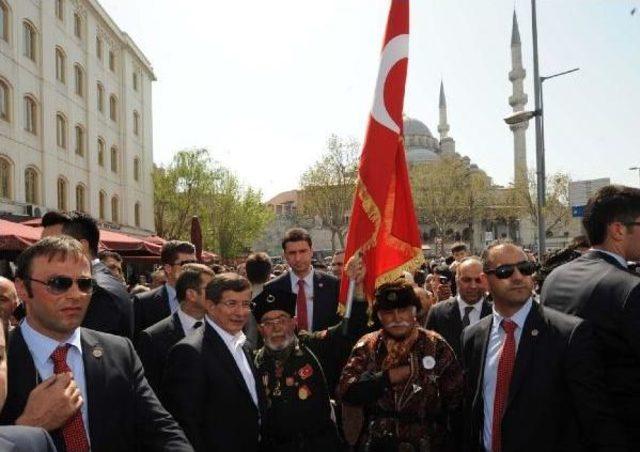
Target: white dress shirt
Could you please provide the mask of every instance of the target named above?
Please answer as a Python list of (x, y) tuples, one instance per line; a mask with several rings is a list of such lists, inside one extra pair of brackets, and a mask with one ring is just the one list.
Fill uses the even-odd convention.
[[(493, 312), (492, 325), (485, 360), (483, 379), (484, 424), (483, 429), (483, 435), (484, 447), (487, 452), (491, 452), (492, 438), (493, 411), (496, 387), (497, 373), (501, 349), (506, 334), (504, 330), (500, 325), (504, 317), (497, 312), (494, 305)], [(516, 355), (524, 324), (532, 306), (532, 297), (508, 320), (515, 322), (517, 326), (514, 333), (516, 348)]]
[(178, 315), (180, 321), (184, 332), (187, 337), (197, 330), (193, 327), (198, 322), (202, 322), (204, 319), (197, 319), (188, 315), (181, 308), (176, 311)]
[(254, 376), (246, 356), (242, 347), (246, 340), (246, 335), (241, 331), (235, 335), (232, 335), (219, 326), (211, 319), (207, 316), (205, 316), (207, 323), (212, 326), (222, 339), (229, 350), (235, 361), (237, 366), (241, 373), (252, 398), (257, 408), (258, 404), (256, 385)]
[[(311, 267), (311, 271), (303, 278), (306, 298), (307, 315), (308, 323), (308, 330), (313, 332), (313, 300), (314, 290), (313, 285), (314, 269)], [(300, 279), (293, 271), (290, 271), (291, 282), (292, 292), (297, 295), (299, 290), (298, 283)], [(296, 308), (297, 311), (297, 305)]]
[(463, 319), (465, 314), (465, 308), (470, 307), (474, 309), (469, 313), (470, 326), (476, 323), (480, 319), (484, 298), (482, 298), (474, 304), (469, 304), (464, 301), (459, 294), (456, 297), (456, 299), (460, 314), (460, 318)]
[(73, 378), (81, 394), (83, 401), (81, 408), (81, 413), (87, 438), (90, 442), (88, 411), (88, 401), (83, 359), (82, 358), (82, 349), (80, 328), (76, 328), (69, 338), (65, 341), (59, 342), (38, 332), (31, 327), (26, 319), (20, 324), (20, 330), (34, 362), (34, 364), (39, 375), (39, 383), (54, 375), (54, 365), (51, 355), (60, 345), (70, 344), (67, 354), (66, 361), (73, 374)]
[(175, 312), (179, 309), (180, 305), (179, 301), (177, 299), (177, 295), (175, 287), (172, 286), (168, 284), (165, 284), (165, 289), (166, 287), (169, 303), (169, 307), (172, 315)]

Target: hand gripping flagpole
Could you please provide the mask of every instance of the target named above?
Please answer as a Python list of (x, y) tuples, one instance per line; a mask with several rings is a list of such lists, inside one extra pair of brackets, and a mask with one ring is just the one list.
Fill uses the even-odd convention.
[(355, 278), (350, 278), (349, 283), (346, 302), (345, 307), (345, 312), (344, 317), (342, 323), (342, 332), (343, 336), (347, 336), (348, 332), (348, 325), (351, 315), (352, 308), (354, 295), (355, 294), (356, 280)]

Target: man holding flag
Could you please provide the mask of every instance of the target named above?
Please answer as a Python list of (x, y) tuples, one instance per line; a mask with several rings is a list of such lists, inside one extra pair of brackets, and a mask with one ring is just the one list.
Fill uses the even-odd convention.
[[(342, 374), (337, 392), (343, 403), (363, 409), (365, 429), (361, 432), (348, 431), (355, 423), (349, 416), (360, 417), (354, 409), (346, 409), (344, 422), (346, 439), (360, 449), (370, 451), (419, 451), (450, 450), (450, 418), (458, 412), (462, 397), (463, 382), (462, 371), (451, 348), (438, 334), (418, 328), (416, 315), (421, 306), (412, 286), (401, 278), (405, 271), (414, 272), (422, 262), (421, 242), (408, 177), (402, 136), (402, 116), (408, 57), (409, 23), (409, 0), (392, 0), (387, 24), (374, 100), (359, 166), (359, 176), (355, 194), (345, 253), (346, 260), (357, 253), (361, 255), (367, 269), (364, 282), (366, 299), (373, 302), (373, 313), (383, 328), (367, 335), (356, 344)], [(345, 317), (350, 316), (353, 289), (344, 277), (341, 286), (341, 300), (346, 300)]]

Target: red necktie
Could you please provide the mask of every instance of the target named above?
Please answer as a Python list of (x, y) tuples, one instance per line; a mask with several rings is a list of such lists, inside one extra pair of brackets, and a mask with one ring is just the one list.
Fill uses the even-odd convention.
[[(62, 432), (66, 449), (69, 452), (82, 452), (89, 451), (89, 445), (82, 417), (81, 409), (78, 409), (67, 421), (62, 428)], [(71, 371), (66, 361), (67, 354), (70, 346), (68, 343), (63, 346), (60, 346), (52, 353), (51, 358), (54, 364), (54, 373), (58, 374)]]
[(307, 311), (306, 300), (305, 285), (304, 280), (300, 279), (298, 281), (298, 290), (296, 302), (296, 315), (298, 330), (309, 330)]
[(501, 423), (505, 407), (509, 392), (509, 388), (514, 367), (516, 352), (516, 346), (514, 332), (517, 327), (516, 323), (507, 319), (501, 321), (501, 326), (506, 333), (500, 354), (498, 367), (493, 411), (492, 428), (492, 443), (491, 448), (492, 452), (501, 452)]

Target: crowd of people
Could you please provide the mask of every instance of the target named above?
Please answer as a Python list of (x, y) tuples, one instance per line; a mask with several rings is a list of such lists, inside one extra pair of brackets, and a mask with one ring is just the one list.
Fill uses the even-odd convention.
[[(310, 233), (297, 227), (286, 232), (281, 242), (285, 264), (276, 267), (266, 253), (255, 252), (236, 268), (198, 263), (193, 243), (172, 240), (163, 244), (158, 272), (131, 285), (125, 282), (122, 258), (116, 253), (98, 250), (99, 234), (96, 221), (87, 214), (49, 212), (43, 219), (43, 238), (19, 255), (12, 278), (0, 277), (0, 450), (36, 451), (384, 451), (640, 451), (640, 277), (629, 263), (640, 261), (640, 189), (608, 185), (588, 201), (583, 220), (586, 238), (540, 265), (533, 254), (508, 240), (495, 241), (475, 257), (462, 242), (453, 245), (449, 259), (437, 260), (378, 287), (373, 295), (365, 293), (366, 260), (358, 253), (345, 262), (344, 252), (336, 252), (328, 266), (314, 260)], [(340, 317), (340, 281), (356, 281), (350, 319)]]

